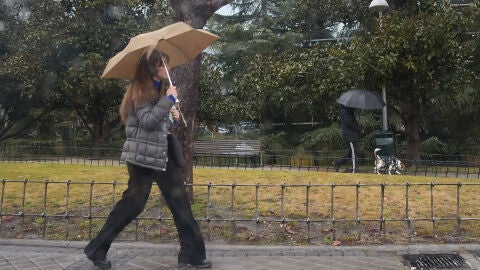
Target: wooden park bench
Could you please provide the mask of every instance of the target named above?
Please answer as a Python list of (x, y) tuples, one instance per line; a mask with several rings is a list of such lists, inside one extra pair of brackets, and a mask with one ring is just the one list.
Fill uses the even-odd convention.
[[(199, 156), (204, 158), (211, 157), (212, 165), (216, 166), (222, 164), (215, 164), (215, 158), (220, 157), (224, 158), (224, 161), (229, 161), (228, 165), (233, 165), (238, 166), (240, 160), (245, 160), (247, 165), (253, 165), (257, 163), (256, 160), (259, 156), (261, 161), (260, 141), (256, 140), (210, 140), (206, 141), (194, 141), (194, 158), (198, 160)], [(235, 162), (232, 164), (232, 160)]]

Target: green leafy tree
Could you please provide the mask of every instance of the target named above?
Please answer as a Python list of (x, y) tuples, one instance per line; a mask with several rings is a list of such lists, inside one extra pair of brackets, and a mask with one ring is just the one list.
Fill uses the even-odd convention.
[[(468, 67), (472, 53), (472, 43), (461, 38), (472, 25), (473, 13), (475, 9), (453, 9), (446, 5), (425, 1), (394, 2), (394, 9), (389, 16), (383, 17), (383, 25), (380, 29), (377, 22), (370, 24), (376, 28), (352, 41), (330, 47), (327, 51), (321, 46), (304, 51), (300, 50), (289, 51), (284, 54), (276, 52), (272, 54), (261, 52), (253, 56), (243, 56), (234, 63), (247, 63), (246, 59), (254, 64), (236, 71), (238, 75), (232, 79), (236, 85), (236, 96), (250, 114), (277, 121), (292, 112), (305, 116), (308, 103), (296, 97), (303, 96), (314, 101), (312, 107), (321, 108), (319, 113), (327, 118), (326, 127), (329, 119), (335, 121), (336, 104), (334, 100), (344, 91), (354, 87), (364, 88), (379, 91), (379, 85), (386, 84), (390, 111), (390, 120), (399, 119), (393, 123), (393, 128), (404, 133), (407, 141), (407, 155), (409, 159), (418, 158), (419, 145), (426, 129), (426, 116), (436, 108), (445, 108), (445, 102), (449, 102), (456, 93), (461, 93), (471, 85), (474, 73)], [(358, 24), (367, 17), (360, 11), (355, 20)], [(367, 13), (367, 5), (362, 9)]]
[(443, 102), (442, 106), (435, 107), (427, 114), (426, 131), (429, 136), (438, 136), (438, 139), (446, 143), (448, 146), (449, 153), (462, 154), (477, 154), (480, 143), (479, 137), (476, 135), (480, 133), (480, 125), (478, 124), (480, 119), (480, 107), (477, 105), (480, 104), (480, 77), (477, 75), (480, 74), (480, 37), (477, 30), (480, 29), (480, 16), (477, 11), (476, 19), (469, 29), (459, 38), (465, 41), (473, 43), (473, 51), (472, 56), (467, 62), (467, 68), (476, 75), (471, 85), (459, 91), (455, 92), (451, 98)]
[(51, 35), (60, 29), (54, 22), (45, 18), (60, 15), (60, 10), (54, 1), (39, 1), (14, 3), (6, 1), (1, 4), (0, 20), (1, 24), (0, 37), (1, 42), (0, 51), (0, 141), (18, 136), (47, 115), (61, 103), (54, 89), (59, 87), (57, 77), (52, 68), (54, 65), (52, 59), (56, 57), (52, 47), (56, 43), (50, 41)]
[(135, 1), (131, 0), (115, 1), (83, 1), (71, 0), (64, 2), (65, 19), (65, 28), (62, 34), (64, 41), (63, 45), (67, 52), (63, 64), (66, 71), (62, 74), (63, 88), (59, 91), (67, 102), (66, 105), (74, 109), (91, 136), (91, 141), (95, 143), (104, 142), (112, 137), (115, 130), (119, 128), (120, 119), (118, 113), (118, 107), (121, 102), (126, 84), (120, 80), (114, 79), (102, 80), (101, 76), (107, 60), (124, 48), (131, 37), (146, 31), (157, 28), (159, 24), (165, 24), (169, 14), (169, 9), (161, 4), (156, 4), (151, 1)]
[[(274, 52), (279, 53), (302, 42), (302, 36), (289, 30), (282, 22), (283, 18), (291, 6), (291, 2), (284, 0), (267, 1), (263, 0), (253, 1), (246, 1), (241, 0), (230, 3), (237, 13), (224, 16), (217, 14), (209, 21), (208, 28), (220, 35), (221, 39), (214, 44), (215, 52), (215, 63), (218, 67), (214, 70), (219, 70), (217, 74), (210, 75), (209, 70), (204, 71), (204, 77), (213, 78), (218, 81), (215, 89), (206, 87), (201, 90), (206, 93), (201, 100), (202, 103), (208, 103), (211, 111), (224, 112), (228, 106), (235, 111), (235, 120), (230, 117), (209, 119), (204, 117), (210, 115), (207, 110), (201, 116), (203, 121), (215, 123), (220, 120), (225, 123), (253, 119), (254, 112), (248, 113), (251, 109), (241, 96), (237, 87), (241, 83), (237, 80), (244, 72), (248, 72), (257, 64), (253, 58), (258, 54), (270, 54)], [(218, 103), (219, 99), (225, 102)], [(227, 115), (221, 113), (222, 117)]]
[[(1, 3), (5, 7), (1, 13), (4, 31), (0, 32), (2, 42), (2, 62), (0, 72), (2, 87), (1, 115), (2, 129), (2, 139), (16, 136), (55, 109), (64, 110), (69, 108), (75, 110), (82, 122), (89, 132), (92, 142), (104, 142), (112, 136), (112, 130), (119, 127), (116, 107), (119, 105), (125, 85), (119, 80), (104, 80), (100, 78), (106, 61), (125, 46), (132, 35), (147, 31), (148, 27), (156, 28), (168, 18), (170, 9), (162, 3), (155, 4), (151, 1), (122, 0), (112, 1), (52, 1), (42, 0), (40, 1), (24, 1), (17, 4)], [(66, 113), (65, 120), (74, 115)]]
[[(210, 119), (214, 122), (221, 116), (226, 104), (218, 100), (225, 100), (230, 108), (235, 108), (237, 121), (246, 120), (263, 122), (268, 127), (269, 123), (282, 122), (280, 123), (328, 120), (332, 114), (331, 109), (332, 95), (326, 90), (337, 89), (328, 84), (325, 74), (330, 68), (330, 59), (316, 57), (309, 54), (309, 48), (318, 42), (322, 48), (331, 44), (319, 40), (331, 39), (335, 43), (334, 35), (350, 35), (359, 30), (367, 15), (364, 7), (368, 6), (367, 1), (358, 1), (354, 3), (350, 1), (287, 0), (267, 1), (262, 0), (250, 1), (237, 0), (232, 2), (235, 13), (228, 15), (215, 15), (208, 27), (219, 33), (222, 38), (216, 43), (215, 48), (218, 53), (216, 64), (220, 70), (211, 75), (208, 70), (204, 73), (208, 80), (218, 80), (214, 88), (202, 88), (207, 93), (201, 101), (208, 104), (210, 110), (216, 112), (217, 119)], [(235, 122), (231, 117), (223, 119)], [(325, 52), (324, 57), (330, 57)], [(216, 109), (215, 104), (219, 105)]]
[(235, 124), (239, 119), (250, 119), (247, 111), (243, 109), (246, 107), (239, 98), (232, 92), (227, 90), (223, 87), (219, 79), (222, 75), (222, 69), (218, 63), (218, 58), (216, 55), (208, 54), (202, 59), (201, 75), (202, 74), (199, 87), (199, 101), (196, 116), (197, 121), (200, 123), (212, 125), (223, 124)]
[(114, 129), (119, 127), (120, 120), (118, 113), (118, 106), (121, 102), (124, 86), (113, 80), (99, 80), (99, 75), (104, 68), (104, 61), (100, 54), (93, 53), (79, 55), (79, 64), (69, 69), (65, 74), (67, 82), (63, 88), (63, 93), (69, 107), (74, 109), (84, 126), (88, 131), (91, 136), (91, 141), (95, 143), (102, 142), (112, 137), (112, 133)]
[(382, 26), (378, 27), (370, 34), (355, 41), (352, 48), (362, 51), (362, 57), (358, 58), (357, 62), (366, 67), (365, 78), (369, 79), (372, 86), (386, 84), (388, 105), (391, 113), (395, 113), (401, 118), (404, 129), (407, 144), (406, 155), (411, 160), (419, 158), (419, 148), (421, 141), (422, 130), (429, 111), (445, 106), (450, 106), (452, 97), (471, 86), (474, 74), (467, 66), (472, 56), (473, 43), (462, 38), (471, 26), (478, 8), (474, 7), (459, 10), (451, 7), (447, 4), (425, 1), (421, 1), (402, 9), (393, 11), (390, 15), (382, 17)]

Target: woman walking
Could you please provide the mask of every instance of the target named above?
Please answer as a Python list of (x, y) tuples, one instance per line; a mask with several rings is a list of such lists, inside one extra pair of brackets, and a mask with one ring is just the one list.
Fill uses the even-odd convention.
[(104, 269), (111, 269), (111, 262), (107, 258), (107, 254), (112, 242), (121, 231), (142, 212), (148, 199), (153, 181), (158, 185), (172, 214), (178, 232), (180, 243), (180, 250), (178, 256), (178, 267), (182, 268), (191, 265), (197, 268), (211, 268), (211, 262), (206, 259), (206, 254), (204, 240), (198, 225), (194, 219), (188, 199), (184, 182), (183, 167), (184, 166), (183, 151), (180, 144), (175, 136), (169, 132), (169, 127), (172, 123), (169, 119), (169, 115), (173, 115), (173, 120), (178, 120), (180, 115), (178, 110), (173, 107), (177, 98), (177, 91), (175, 86), (166, 87), (162, 80), (167, 78), (168, 56), (155, 49), (149, 49), (140, 59), (134, 78), (131, 82), (124, 96), (120, 109), (120, 116), (126, 127), (126, 138), (120, 160), (126, 162), (129, 174), (128, 187), (123, 193), (122, 198), (115, 205), (97, 236), (89, 242), (84, 251), (88, 259), (92, 261), (97, 267)]

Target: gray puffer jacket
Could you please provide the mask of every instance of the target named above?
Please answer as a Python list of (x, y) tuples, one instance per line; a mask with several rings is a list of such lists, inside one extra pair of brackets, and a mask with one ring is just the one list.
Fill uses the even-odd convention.
[(132, 109), (127, 118), (126, 123), (126, 139), (121, 156), (121, 161), (147, 168), (164, 171), (166, 170), (168, 146), (167, 140), (168, 126), (168, 115), (171, 108), (174, 104), (168, 97), (162, 96), (158, 102), (154, 104), (148, 103), (140, 105), (136, 110)]

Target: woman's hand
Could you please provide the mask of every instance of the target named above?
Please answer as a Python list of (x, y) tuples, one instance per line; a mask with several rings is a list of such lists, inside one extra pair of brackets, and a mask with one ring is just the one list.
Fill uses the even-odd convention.
[(166, 91), (166, 96), (173, 95), (171, 96), (175, 97), (176, 100), (178, 96), (178, 94), (175, 86), (170, 86)]
[(176, 121), (178, 121), (180, 118), (180, 113), (178, 109), (173, 109), (173, 107), (170, 111), (172, 114), (173, 119)]

